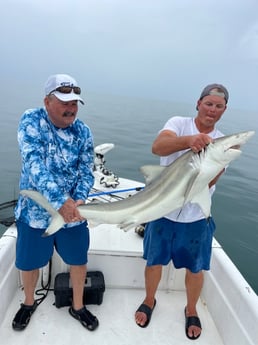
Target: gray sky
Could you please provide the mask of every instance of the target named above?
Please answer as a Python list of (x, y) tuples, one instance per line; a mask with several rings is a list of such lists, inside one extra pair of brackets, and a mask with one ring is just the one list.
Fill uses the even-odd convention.
[(159, 99), (190, 103), (195, 102), (204, 86), (209, 83), (216, 82), (224, 84), (230, 91), (230, 107), (258, 110), (258, 0), (252, 0), (32, 0), (5, 0), (4, 5), (2, 0), (0, 25), (1, 35), (0, 75), (4, 83), (30, 83), (41, 88), (48, 76), (53, 73), (67, 73), (73, 75), (86, 91)]

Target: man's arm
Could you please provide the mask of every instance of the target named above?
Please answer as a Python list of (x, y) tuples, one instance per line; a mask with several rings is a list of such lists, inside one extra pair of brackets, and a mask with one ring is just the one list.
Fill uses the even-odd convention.
[(202, 150), (205, 146), (209, 144), (213, 140), (206, 134), (202, 133), (194, 135), (184, 136), (178, 136), (175, 132), (168, 130), (164, 130), (160, 132), (160, 133), (154, 141), (152, 147), (152, 153), (161, 156), (166, 156), (179, 151), (183, 150), (190, 149), (194, 152), (198, 152)]

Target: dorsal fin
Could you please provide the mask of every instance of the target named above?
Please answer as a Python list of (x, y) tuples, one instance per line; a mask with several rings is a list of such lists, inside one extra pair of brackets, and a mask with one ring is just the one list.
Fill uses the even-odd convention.
[(146, 185), (150, 184), (150, 182), (151, 182), (159, 176), (166, 167), (161, 166), (157, 165), (145, 165), (140, 168), (140, 170), (144, 176), (146, 183)]

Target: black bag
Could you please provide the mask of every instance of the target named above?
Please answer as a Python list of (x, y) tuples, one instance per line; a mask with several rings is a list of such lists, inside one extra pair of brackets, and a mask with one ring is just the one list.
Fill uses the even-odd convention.
[[(99, 271), (94, 271), (90, 272), (87, 272), (87, 277), (85, 283), (83, 299), (83, 304), (95, 304), (100, 305), (103, 300), (103, 294), (105, 290), (105, 285), (103, 273)], [(54, 284), (55, 304), (57, 308), (65, 306), (72, 306), (72, 288), (70, 278), (70, 273), (60, 273), (56, 275)]]

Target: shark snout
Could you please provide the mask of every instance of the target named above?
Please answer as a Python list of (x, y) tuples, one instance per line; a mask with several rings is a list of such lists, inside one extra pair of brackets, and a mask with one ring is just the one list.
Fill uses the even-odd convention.
[(246, 132), (242, 132), (224, 137), (220, 138), (218, 141), (224, 142), (224, 151), (233, 150), (239, 150), (240, 152), (241, 145), (245, 144), (255, 133), (255, 131), (244, 131)]

